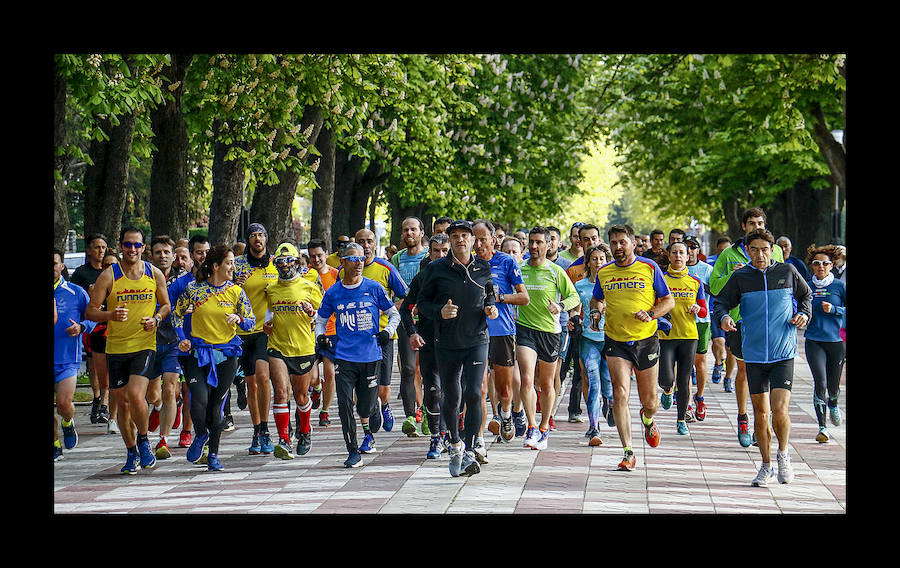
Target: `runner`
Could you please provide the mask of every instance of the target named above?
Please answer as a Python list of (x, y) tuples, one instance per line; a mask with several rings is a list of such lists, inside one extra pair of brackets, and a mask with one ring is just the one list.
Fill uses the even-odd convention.
[(282, 243), (275, 250), (274, 263), (278, 271), (278, 279), (265, 289), (268, 312), (272, 314), (272, 318), (264, 324), (263, 331), (268, 334), (267, 350), (273, 387), (273, 412), (279, 439), (274, 451), (275, 457), (287, 460), (295, 458), (291, 450), (290, 413), (288, 403), (288, 391), (292, 388), (299, 416), (297, 454), (304, 455), (309, 452), (311, 445), (310, 417), (312, 405), (309, 389), (315, 363), (315, 340), (313, 329), (315, 310), (321, 305), (322, 293), (320, 288), (299, 274), (299, 252), (295, 246), (289, 243)]
[[(101, 402), (97, 422), (101, 424), (105, 422), (107, 427), (107, 434), (119, 435), (117, 416), (118, 405), (115, 399), (116, 393), (109, 389), (109, 375), (105, 350), (106, 342), (107, 322), (97, 322), (92, 332), (87, 336), (90, 347), (90, 360), (96, 374), (101, 393), (105, 392), (105, 403)], [(119, 258), (115, 250), (107, 249), (103, 259), (102, 267), (104, 271), (113, 264), (118, 264)]]
[(587, 393), (584, 397), (586, 402), (589, 422), (589, 428), (585, 435), (589, 439), (588, 446), (598, 446), (603, 443), (599, 433), (599, 422), (601, 417), (606, 418), (609, 426), (615, 426), (613, 414), (610, 410), (613, 393), (607, 360), (603, 352), (605, 341), (603, 326), (605, 318), (601, 315), (596, 330), (591, 327), (591, 319), (583, 316), (590, 313), (590, 304), (598, 271), (609, 260), (608, 246), (602, 243), (597, 245), (586, 247), (584, 256), (587, 260), (585, 277), (580, 279), (574, 284), (581, 301), (580, 311), (573, 310), (573, 315), (569, 323), (571, 329), (570, 333), (574, 333), (577, 325), (581, 327), (579, 351), (581, 361), (587, 377)]
[[(399, 326), (397, 348), (400, 377), (400, 391), (405, 417), (401, 430), (410, 437), (418, 436), (416, 423), (421, 421), (421, 376), (417, 376), (416, 353), (412, 348), (404, 326)], [(423, 246), (424, 224), (416, 217), (407, 217), (401, 224), (402, 241), (407, 247), (391, 258), (391, 262), (397, 269), (407, 288), (419, 270), (421, 262), (428, 254), (428, 250)]]
[[(314, 379), (318, 384), (318, 388), (322, 392), (319, 396), (315, 388), (313, 394), (313, 409), (320, 408), (318, 425), (325, 428), (331, 424), (328, 411), (334, 396), (335, 387), (334, 355), (333, 350), (321, 350), (317, 344), (316, 349), (316, 363), (314, 367)], [(318, 273), (323, 292), (327, 291), (338, 279), (338, 270), (326, 263), (327, 254), (327, 247), (324, 241), (320, 239), (310, 239), (307, 248), (310, 258), (310, 267)], [(333, 339), (336, 334), (334, 316), (327, 323), (325, 335)], [(318, 361), (322, 361), (322, 374), (319, 375)]]
[(328, 256), (326, 260), (327, 265), (339, 270), (341, 266), (341, 257), (346, 247), (353, 239), (345, 235), (340, 235), (337, 239), (337, 250)]
[[(741, 268), (751, 261), (746, 250), (746, 236), (757, 229), (765, 229), (766, 217), (764, 211), (759, 207), (747, 209), (743, 214), (741, 226), (745, 236), (721, 252), (715, 263), (710, 279), (710, 292), (718, 298), (719, 293), (734, 271)], [(735, 357), (737, 364), (737, 372), (734, 382), (734, 390), (736, 394), (738, 411), (738, 439), (741, 447), (748, 447), (754, 442), (749, 430), (749, 418), (747, 414), (747, 405), (749, 394), (746, 367), (742, 356), (741, 319), (738, 308), (735, 307), (730, 314), (733, 321), (737, 322), (736, 330), (726, 334), (726, 351)], [(782, 250), (776, 245), (771, 253), (774, 261), (783, 262)], [(727, 392), (730, 385), (726, 383), (725, 388)]]
[[(344, 249), (340, 279), (326, 291), (316, 317), (316, 339), (323, 349), (333, 350), (335, 354), (335, 379), (342, 432), (349, 456), (343, 465), (348, 468), (362, 466), (361, 453), (375, 452), (375, 439), (369, 425), (369, 419), (376, 407), (378, 385), (377, 372), (383, 356), (381, 346), (388, 343), (400, 321), (399, 313), (380, 284), (363, 276), (365, 253), (361, 244), (351, 243)], [(356, 424), (353, 411), (354, 392), (356, 396), (356, 406), (365, 436), (362, 446), (357, 444)], [(332, 343), (325, 334), (326, 325), (332, 314), (336, 316), (336, 341)], [(387, 314), (387, 324), (382, 328), (379, 322), (380, 311)]]
[(712, 266), (699, 260), (699, 242), (692, 236), (685, 240), (688, 250), (688, 259), (687, 268), (689, 273), (701, 281), (704, 286), (704, 293), (707, 299), (707, 312), (706, 317), (696, 316), (696, 323), (698, 334), (698, 342), (697, 349), (694, 359), (693, 373), (697, 387), (697, 391), (694, 397), (695, 408), (688, 407), (687, 419), (690, 423), (692, 415), (698, 421), (705, 421), (706, 409), (704, 398), (707, 374), (706, 355), (709, 349), (711, 330), (711, 306), (713, 301), (708, 288), (709, 277), (712, 271)]
[[(471, 222), (458, 219), (449, 225), (447, 231), (450, 241), (450, 257), (433, 261), (426, 269), (419, 294), (417, 308), (421, 314), (435, 322), (435, 354), (444, 398), (441, 411), (450, 434), (450, 473), (453, 477), (474, 475), (481, 471), (474, 449), (482, 422), (482, 389), (490, 339), (486, 320), (498, 318), (490, 262), (472, 255), (474, 236)], [(466, 407), (464, 429), (464, 447), (460, 436), (458, 415), (463, 401)]]
[[(575, 352), (577, 348), (570, 350), (571, 344), (568, 329), (569, 312), (565, 310), (559, 314), (560, 332), (560, 347), (553, 382), (556, 400), (559, 400), (562, 387), (562, 380), (565, 379), (573, 359), (570, 351)], [(558, 228), (549, 225), (550, 239), (548, 243), (546, 258), (559, 266), (565, 271), (572, 262), (560, 256), (558, 248), (561, 244), (561, 234)], [(557, 430), (552, 414), (549, 421), (551, 431)], [(583, 422), (579, 417), (571, 417), (573, 422)]]
[(679, 240), (668, 245), (667, 254), (670, 261), (669, 267), (664, 273), (664, 279), (675, 301), (675, 305), (668, 315), (671, 322), (671, 329), (667, 331), (659, 330), (660, 358), (658, 382), (662, 392), (660, 405), (665, 411), (671, 407), (674, 393), (673, 389), (677, 390), (677, 414), (676, 429), (678, 434), (686, 435), (690, 434), (686, 420), (687, 411), (691, 398), (691, 383), (690, 378), (697, 350), (699, 337), (696, 321), (697, 317), (705, 318), (708, 314), (705, 294), (702, 281), (690, 274), (686, 265), (689, 255), (687, 245)]
[(256, 326), (250, 330), (239, 329), (238, 334), (242, 342), (242, 352), (240, 361), (247, 389), (247, 402), (253, 426), (252, 442), (248, 450), (249, 455), (271, 454), (275, 451), (268, 428), (268, 415), (270, 403), (270, 377), (267, 350), (267, 337), (262, 328), (265, 322), (266, 301), (265, 296), (266, 286), (278, 279), (278, 272), (267, 249), (268, 234), (265, 227), (259, 223), (251, 223), (248, 228), (246, 254), (236, 257), (234, 265), (235, 283), (242, 287), (246, 293), (252, 307)]
[[(778, 440), (778, 483), (790, 483), (794, 476), (788, 448), (791, 423), (788, 411), (797, 341), (797, 327), (803, 327), (810, 319), (812, 294), (810, 288), (792, 265), (773, 261), (774, 236), (763, 228), (748, 233), (743, 240), (752, 263), (733, 272), (717, 296), (714, 316), (720, 320), (722, 329), (728, 332), (738, 329), (728, 311), (739, 306), (743, 329), (741, 358), (745, 361), (748, 386), (754, 413), (754, 427), (762, 462), (758, 475), (750, 484), (764, 488), (775, 475), (770, 462), (770, 446), (769, 417), (771, 408), (773, 427)], [(720, 256), (717, 265), (724, 259)]]
[[(734, 356), (726, 350), (725, 341), (725, 332), (721, 330), (715, 318), (710, 318), (710, 336), (714, 360), (714, 364), (711, 374), (711, 379), (714, 384), (718, 384), (723, 376), (723, 364), (724, 366), (724, 376), (726, 380), (724, 384), (726, 392), (732, 392), (731, 383), (736, 370), (737, 362)], [(712, 267), (721, 252), (732, 244), (731, 239), (726, 236), (718, 238), (716, 252), (706, 258), (705, 263)], [(713, 313), (715, 298), (710, 292), (709, 297), (709, 313)]]
[[(521, 396), (521, 374), (519, 370), (519, 365), (513, 366), (513, 374), (511, 383), (513, 407), (513, 421), (516, 438), (524, 436), (527, 430), (527, 420)], [(523, 250), (520, 241), (514, 237), (505, 237), (501, 244), (501, 251), (513, 257), (516, 262), (520, 267), (524, 261), (523, 256)], [(510, 307), (514, 321), (518, 319), (518, 307), (514, 306)]]
[[(173, 313), (173, 324), (180, 341), (178, 347), (181, 352), (190, 355), (184, 359), (184, 371), (190, 391), (191, 414), (196, 436), (186, 454), (187, 460), (193, 463), (202, 463), (205, 456), (208, 471), (220, 471), (225, 469), (218, 457), (219, 444), (225, 421), (225, 407), (242, 350), (241, 341), (236, 332), (236, 326), (246, 331), (256, 328), (256, 324), (249, 300), (244, 290), (233, 282), (235, 263), (233, 251), (226, 245), (218, 245), (209, 251), (197, 274), (196, 280), (189, 283), (185, 291), (179, 298)], [(192, 307), (190, 335), (185, 330), (185, 315)]]
[(570, 245), (564, 250), (559, 255), (570, 264), (582, 257), (585, 250), (580, 235), (580, 229), (585, 223), (577, 222), (570, 227), (569, 237)]
[(840, 383), (845, 357), (845, 345), (840, 334), (843, 320), (846, 315), (846, 285), (831, 273), (834, 261), (840, 253), (834, 245), (817, 247), (813, 245), (807, 251), (806, 259), (812, 270), (809, 286), (812, 290), (812, 317), (805, 331), (805, 354), (814, 382), (814, 407), (819, 428), (816, 440), (821, 443), (829, 442), (831, 436), (826, 427), (826, 409), (833, 425), (838, 426), (843, 422), (838, 404)]
[(630, 472), (637, 463), (632, 448), (631, 418), (628, 406), (631, 374), (634, 370), (641, 406), (640, 416), (648, 446), (657, 447), (661, 437), (653, 418), (660, 404), (657, 394), (659, 344), (657, 333), (660, 318), (670, 312), (675, 302), (658, 265), (651, 260), (634, 256), (634, 233), (629, 225), (613, 225), (608, 232), (609, 245), (615, 260), (599, 269), (593, 292), (590, 315), (594, 330), (604, 314), (605, 351), (613, 387), (613, 414), (625, 455), (618, 468)]
[[(532, 228), (528, 236), (530, 259), (521, 265), (522, 278), (529, 296), (529, 304), (520, 306), (516, 330), (516, 357), (520, 371), (522, 397), (528, 421), (528, 428), (523, 446), (542, 451), (547, 448), (550, 429), (550, 419), (556, 407), (556, 393), (553, 383), (559, 354), (561, 329), (559, 321), (561, 312), (575, 309), (580, 303), (580, 299), (570, 279), (560, 267), (545, 258), (550, 238), (548, 228), (539, 226)], [(541, 421), (538, 425), (535, 419), (538, 404), (536, 390), (540, 392)]]
[(85, 314), (93, 321), (108, 321), (106, 350), (111, 389), (122, 389), (121, 397), (117, 398), (118, 409), (117, 418), (120, 431), (127, 450), (126, 462), (121, 471), (126, 474), (136, 474), (140, 468), (148, 469), (156, 466), (156, 459), (150, 448), (148, 437), (148, 411), (146, 396), (156, 353), (156, 329), (160, 321), (168, 315), (171, 309), (164, 278), (160, 270), (141, 260), (141, 250), (144, 246), (144, 233), (139, 229), (130, 226), (122, 229), (119, 239), (121, 262), (113, 265), (99, 276), (90, 294), (91, 299)]
[[(430, 436), (430, 446), (426, 455), (426, 459), (438, 459), (444, 450), (443, 439), (447, 429), (441, 416), (441, 405), (442, 395), (439, 376), (435, 356), (434, 322), (415, 308), (424, 272), (420, 269), (410, 284), (408, 292), (399, 309), (402, 324), (409, 339), (410, 346), (417, 354), (417, 363), (421, 370), (423, 385), (423, 396), (425, 411), (423, 422), (423, 433), (427, 432)], [(449, 239), (445, 233), (435, 233), (429, 240), (429, 254), (427, 258), (429, 263), (447, 256), (450, 250)], [(412, 318), (418, 314), (418, 325)]]
[(75, 425), (73, 397), (76, 387), (76, 380), (82, 357), (82, 334), (92, 331), (96, 323), (85, 318), (85, 311), (89, 302), (88, 294), (83, 288), (65, 280), (62, 274), (64, 265), (64, 253), (55, 249), (53, 253), (54, 299), (55, 316), (53, 332), (54, 368), (54, 384), (56, 412), (54, 416), (54, 462), (63, 457), (63, 450), (59, 440), (56, 413), (62, 418), (63, 441), (67, 450), (75, 447), (79, 439)]

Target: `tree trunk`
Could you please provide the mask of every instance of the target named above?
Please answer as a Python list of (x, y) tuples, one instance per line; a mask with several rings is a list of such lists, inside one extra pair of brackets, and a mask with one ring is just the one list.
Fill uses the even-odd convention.
[(54, 202), (53, 247), (65, 252), (69, 220), (67, 205), (67, 189), (64, 181), (65, 177), (67, 160), (63, 151), (65, 144), (66, 82), (57, 69), (54, 75), (54, 127), (53, 134), (55, 175), (59, 175), (59, 179), (54, 179)]
[[(261, 222), (266, 227), (269, 234), (269, 239), (276, 245), (282, 242), (289, 241), (299, 245), (293, 226), (291, 210), (300, 176), (300, 174), (286, 170), (278, 173), (279, 182), (272, 186), (261, 184), (257, 186), (250, 211), (250, 222)], [(313, 129), (305, 148), (315, 144), (322, 128), (323, 118), (321, 111), (317, 107), (307, 106), (300, 123), (304, 130), (312, 123)], [(307, 154), (307, 163), (311, 155)], [(296, 148), (291, 151), (296, 154)]]
[(810, 180), (801, 180), (790, 189), (779, 194), (772, 205), (765, 208), (767, 215), (767, 227), (773, 234), (776, 239), (785, 235), (791, 240), (793, 248), (792, 255), (805, 261), (805, 251), (812, 243), (823, 244), (831, 242), (831, 205), (833, 201), (830, 190), (818, 190), (813, 188)]
[(812, 110), (812, 114), (815, 119), (814, 126), (814, 138), (818, 146), (822, 156), (831, 173), (833, 183), (843, 190), (846, 190), (846, 157), (844, 148), (833, 136), (826, 123), (821, 107), (820, 103), (815, 103)]
[(363, 172), (364, 159), (343, 150), (337, 150), (335, 161), (335, 204), (345, 204), (344, 208), (336, 209), (332, 225), (333, 235), (337, 236), (342, 234), (351, 236), (366, 226), (367, 205), (374, 190), (388, 179), (390, 174), (383, 172), (380, 164), (374, 161), (370, 162), (367, 168)]
[(88, 235), (98, 232), (106, 235), (112, 243), (118, 238), (125, 204), (129, 170), (129, 163), (135, 127), (135, 114), (129, 114), (118, 117), (120, 123), (113, 127), (108, 118), (100, 121), (101, 128), (109, 135), (109, 141), (92, 141), (89, 152), (93, 165), (87, 166), (84, 176), (85, 198), (84, 233)]
[[(188, 172), (187, 161), (187, 136), (182, 104), (183, 84), (173, 91), (174, 99), (165, 101), (150, 112), (152, 129), (154, 133), (153, 143), (157, 150), (153, 153), (150, 180), (150, 199), (149, 218), (153, 234), (158, 235), (167, 234), (175, 240), (188, 236), (189, 213), (187, 187)], [(171, 84), (184, 80), (193, 55), (172, 54), (171, 59), (172, 63), (163, 72)]]
[[(243, 162), (237, 159), (226, 161), (225, 158), (230, 146), (220, 142), (215, 142), (212, 170), (213, 193), (210, 209), (210, 219), (208, 236), (211, 246), (215, 246), (219, 244), (233, 244), (237, 237), (238, 227), (243, 198), (245, 173)], [(216, 124), (213, 129), (218, 129)], [(272, 249), (275, 246), (270, 243)]]
[(316, 173), (316, 179), (318, 187), (313, 190), (310, 237), (318, 238), (330, 244), (330, 250), (335, 250), (337, 233), (332, 230), (336, 211), (334, 210), (335, 200), (335, 154), (334, 135), (329, 127), (323, 126), (316, 141), (316, 147), (321, 154), (319, 167)]

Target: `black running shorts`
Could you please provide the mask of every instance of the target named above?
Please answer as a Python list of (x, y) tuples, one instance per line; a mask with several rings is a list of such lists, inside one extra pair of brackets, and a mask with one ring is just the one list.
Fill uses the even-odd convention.
[(607, 336), (605, 339), (604, 354), (608, 357), (617, 357), (625, 359), (629, 361), (639, 370), (649, 369), (658, 363), (660, 351), (659, 338), (655, 334), (647, 338), (639, 340), (623, 342), (616, 341)]

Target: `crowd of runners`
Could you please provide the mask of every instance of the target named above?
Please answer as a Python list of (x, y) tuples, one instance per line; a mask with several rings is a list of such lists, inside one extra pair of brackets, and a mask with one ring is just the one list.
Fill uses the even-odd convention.
[[(450, 476), (472, 476), (488, 463), (486, 439), (540, 451), (550, 447), (554, 408), (566, 402), (569, 423), (586, 423), (585, 446), (602, 445), (601, 430), (614, 428), (623, 450), (619, 470), (636, 469), (629, 404), (633, 386), (640, 403), (639, 426), (649, 447), (661, 445), (657, 413), (675, 406), (676, 434), (685, 436), (708, 415), (703, 396), (709, 379), (737, 397), (738, 444), (759, 446), (762, 466), (750, 484), (789, 483), (794, 477), (788, 448), (791, 423), (788, 412), (799, 328), (804, 328), (806, 358), (815, 383), (814, 404), (820, 444), (831, 440), (827, 425), (843, 421), (838, 405), (846, 339), (846, 248), (836, 245), (810, 246), (804, 258), (793, 257), (790, 240), (767, 231), (765, 211), (756, 207), (743, 212), (741, 239), (720, 239), (706, 257), (697, 238), (679, 229), (636, 236), (628, 224), (601, 229), (589, 223), (575, 223), (567, 233), (548, 225), (510, 234), (498, 223), (437, 218), (428, 234), (422, 221), (412, 216), (402, 221), (402, 241), (382, 259), (375, 234), (365, 228), (339, 239), (338, 251), (314, 238), (302, 250), (289, 241), (270, 248), (266, 227), (251, 223), (245, 245), (212, 244), (201, 234), (177, 242), (165, 235), (148, 237), (137, 227), (125, 227), (115, 243), (102, 234), (86, 238), (86, 262), (69, 275), (61, 251), (54, 251), (54, 362), (56, 399), (54, 461), (78, 443), (72, 399), (83, 356), (94, 394), (89, 420), (122, 437), (126, 452), (122, 473), (131, 475), (174, 457), (173, 447), (184, 448), (187, 461), (217, 471), (225, 469), (218, 452), (222, 432), (234, 430), (232, 405), (249, 412), (254, 431), (247, 433), (248, 454), (287, 460), (315, 452), (312, 413), (318, 409), (318, 428), (335, 426), (328, 410), (335, 396), (347, 455), (344, 467), (361, 467), (364, 455), (377, 452), (376, 433), (400, 428), (409, 437), (422, 437), (424, 459), (448, 459)], [(400, 369), (399, 406), (389, 397), (394, 364)], [(570, 400), (559, 401), (562, 385), (571, 376)], [(773, 465), (770, 454), (773, 432), (778, 447)]]

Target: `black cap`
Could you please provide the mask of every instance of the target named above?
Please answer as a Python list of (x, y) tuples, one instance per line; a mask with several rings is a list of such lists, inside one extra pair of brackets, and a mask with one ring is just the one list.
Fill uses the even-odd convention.
[(689, 236), (684, 239), (685, 244), (691, 243), (695, 244), (699, 249), (700, 245), (700, 244), (696, 238), (692, 236)]
[(446, 233), (448, 234), (455, 229), (462, 229), (466, 230), (471, 233), (473, 233), (473, 224), (469, 221), (462, 219), (453, 221), (447, 228)]

